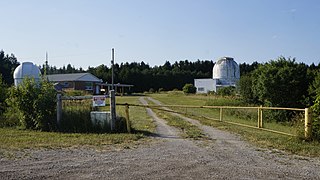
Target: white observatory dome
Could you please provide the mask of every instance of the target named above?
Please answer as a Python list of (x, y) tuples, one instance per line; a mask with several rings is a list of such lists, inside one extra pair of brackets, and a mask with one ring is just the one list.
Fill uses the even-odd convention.
[(213, 79), (217, 79), (217, 85), (236, 85), (236, 83), (240, 78), (240, 70), (239, 65), (235, 62), (233, 58), (229, 57), (223, 57), (216, 62), (213, 68)]
[(27, 77), (34, 78), (36, 82), (39, 81), (41, 72), (40, 71), (38, 67), (31, 62), (24, 62), (18, 66), (14, 71), (14, 75), (13, 73), (14, 78), (14, 82), (15, 86), (19, 85), (22, 82), (24, 77)]

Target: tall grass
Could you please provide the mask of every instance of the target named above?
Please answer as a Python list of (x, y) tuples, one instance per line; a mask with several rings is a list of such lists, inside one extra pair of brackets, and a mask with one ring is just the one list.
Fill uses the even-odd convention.
[[(93, 132), (102, 133), (111, 132), (111, 129), (110, 124), (105, 123), (103, 126), (99, 125), (96, 125), (92, 124), (90, 115), (91, 111), (105, 111), (109, 106), (103, 107), (105, 108), (92, 107), (92, 101), (90, 100), (63, 100), (63, 108), (62, 119), (60, 129), (60, 131), (65, 132), (86, 133)], [(126, 133), (127, 131), (126, 121), (124, 117), (118, 116), (115, 124), (115, 128), (114, 132), (122, 133)]]

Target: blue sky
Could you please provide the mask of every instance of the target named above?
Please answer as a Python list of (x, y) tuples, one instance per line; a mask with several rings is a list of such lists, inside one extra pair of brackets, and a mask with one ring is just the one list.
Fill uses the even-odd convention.
[(0, 0), (1, 7), (0, 46), (6, 53), (14, 53), (20, 62), (31, 61), (39, 65), (44, 63), (46, 50), (49, 55), (49, 64), (59, 67), (70, 63), (76, 67), (82, 67), (86, 70), (88, 66), (94, 67), (103, 64), (110, 65), (111, 49), (115, 48), (115, 61), (119, 63), (124, 62), (143, 61), (152, 66), (161, 65), (166, 61), (174, 62), (187, 59), (191, 61), (202, 60), (214, 60), (224, 56), (231, 56), (239, 63), (266, 62), (280, 56), (291, 57), (308, 64), (320, 62), (320, 1), (316, 0), (112, 0)]

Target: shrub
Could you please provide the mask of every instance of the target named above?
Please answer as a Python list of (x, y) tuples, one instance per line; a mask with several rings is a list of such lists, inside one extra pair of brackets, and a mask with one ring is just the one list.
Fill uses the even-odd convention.
[(235, 87), (231, 86), (227, 87), (223, 87), (218, 89), (216, 94), (222, 96), (234, 96), (235, 94)]
[[(11, 87), (10, 89), (9, 96), (6, 101), (9, 107), (6, 115), (9, 119), (16, 118), (18, 119), (23, 128), (30, 129), (36, 129), (41, 130), (48, 131), (56, 129), (56, 121), (55, 117), (56, 107), (56, 92), (52, 84), (48, 82), (43, 80), (37, 83), (33, 80), (35, 79), (25, 78), (22, 83), (17, 87)], [(11, 113), (16, 112), (13, 114)]]
[(183, 92), (187, 94), (192, 94), (196, 93), (196, 86), (195, 88), (193, 84), (185, 84), (183, 88)]

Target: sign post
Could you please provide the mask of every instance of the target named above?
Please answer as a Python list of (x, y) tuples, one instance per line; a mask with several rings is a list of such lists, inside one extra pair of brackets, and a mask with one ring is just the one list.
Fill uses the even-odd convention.
[(104, 95), (100, 95), (96, 96), (93, 96), (93, 107), (99, 107), (107, 105), (106, 104), (106, 96)]

